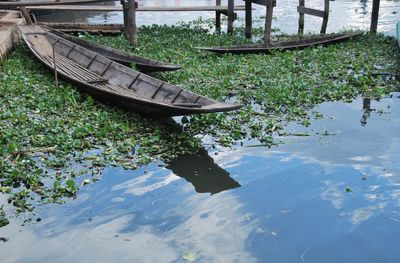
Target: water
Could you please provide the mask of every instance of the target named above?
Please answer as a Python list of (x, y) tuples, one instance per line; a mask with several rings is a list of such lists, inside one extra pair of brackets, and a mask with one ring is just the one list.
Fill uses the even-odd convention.
[(379, 262), (399, 262), (400, 220), (400, 93), (394, 93), (379, 102), (359, 99), (351, 103), (332, 102), (324, 103), (316, 108), (324, 114), (324, 119), (314, 120), (311, 126), (306, 128), (293, 124), (288, 127), (292, 132), (322, 134), (327, 130), (329, 136), (287, 137), (283, 145), (269, 149), (262, 147), (243, 147), (224, 151), (217, 154), (203, 150), (193, 156), (185, 156), (168, 164), (155, 163), (132, 172), (121, 169), (109, 168), (99, 182), (83, 187), (76, 199), (64, 205), (51, 205), (39, 207), (31, 221), (22, 226), (20, 217), (8, 226), (0, 229), (0, 236), (10, 238), (8, 242), (0, 243), (0, 254), (3, 262), (183, 262), (183, 258), (191, 253), (198, 262)]
[[(330, 2), (330, 16), (328, 24), (327, 32), (337, 32), (344, 29), (355, 28), (369, 31), (372, 7), (372, 0), (337, 0)], [(172, 25), (182, 21), (190, 21), (199, 17), (208, 18), (215, 18), (215, 12), (138, 12), (137, 17), (137, 22), (139, 26), (143, 25), (162, 24)], [(283, 32), (292, 34), (297, 33), (298, 21), (298, 16), (297, 9), (298, 1), (288, 0), (278, 0), (276, 9), (274, 7), (274, 15), (278, 19), (273, 21), (273, 27), (277, 28)], [(382, 0), (380, 6), (380, 17), (378, 27), (378, 31), (382, 32), (395, 37), (395, 23), (400, 20), (400, 4), (398, 0), (390, 1), (386, 1)], [(122, 13), (118, 12), (112, 12), (105, 14), (91, 14), (89, 18), (87, 12), (81, 16), (77, 16), (75, 11), (52, 17), (43, 18), (48, 21), (61, 21), (67, 18), (67, 22), (73, 19), (78, 22), (105, 23), (122, 23)], [(200, 6), (215, 5), (215, 0), (141, 0), (139, 4), (145, 6), (174, 6), (195, 5)], [(319, 33), (322, 19), (317, 17), (305, 15), (305, 32)], [(306, 7), (310, 7), (323, 10), (323, 0), (306, 0)], [(258, 5), (253, 5), (255, 9), (253, 17), (256, 19), (265, 15), (265, 8)], [(235, 22), (236, 26), (244, 24), (244, 11), (238, 11), (239, 20)], [(263, 26), (263, 21), (255, 21), (254, 26)], [(236, 0), (234, 5), (243, 5), (244, 1)], [(71, 15), (76, 15), (72, 19)]]
[[(203, 150), (194, 155), (182, 156), (168, 164), (154, 163), (133, 172), (117, 168), (107, 168), (99, 182), (82, 187), (76, 199), (62, 205), (55, 204), (38, 207), (34, 213), (13, 218), (8, 226), (0, 228), (0, 237), (8, 238), (7, 242), (0, 241), (0, 262), (183, 262), (185, 256), (194, 256), (197, 262), (300, 262), (364, 262), (398, 263), (400, 259), (399, 243), (400, 235), (400, 92), (379, 101), (358, 99), (351, 103), (333, 102), (320, 104), (316, 109), (324, 114), (324, 119), (314, 120), (309, 128), (291, 124), (287, 129), (293, 133), (309, 133), (313, 136), (283, 137), (284, 144), (274, 148), (254, 147), (240, 147), (216, 153)], [(328, 30), (335, 31), (349, 25), (368, 29), (371, 4), (357, 1), (331, 1), (332, 11)], [(294, 2), (281, 0), (276, 9), (278, 20), (273, 22), (283, 31), (295, 33), (297, 26), (297, 15)], [(140, 13), (138, 20), (141, 24), (160, 23), (174, 24), (178, 21), (195, 19), (194, 13), (181, 13), (160, 15), (156, 13)], [(394, 23), (398, 18), (399, 2), (383, 1), (379, 31), (394, 34)], [(114, 13), (106, 15), (96, 15), (89, 19), (93, 22), (119, 22), (120, 14)], [(320, 30), (318, 18), (306, 18), (306, 31)], [(179, 1), (158, 1), (170, 5)], [(0, 204), (5, 202), (5, 195), (0, 195)], [(202, 5), (214, 1), (195, 1)], [(140, 1), (147, 5), (155, 1)], [(213, 14), (200, 13), (211, 18)], [(316, 1), (309, 0), (310, 6)], [(262, 8), (256, 12), (262, 14)]]

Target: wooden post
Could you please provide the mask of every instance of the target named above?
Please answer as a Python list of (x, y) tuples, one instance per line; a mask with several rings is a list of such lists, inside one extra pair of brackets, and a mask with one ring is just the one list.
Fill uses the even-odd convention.
[(124, 24), (123, 32), (126, 37), (128, 36), (128, 32), (127, 28), (128, 22), (127, 23), (128, 11), (129, 10), (127, 0), (120, 0), (121, 6), (122, 4), (123, 12), (123, 26)]
[[(221, 13), (220, 11), (216, 11), (216, 30), (218, 33), (221, 32)], [(221, 0), (216, 0), (216, 6), (221, 6)]]
[(373, 0), (372, 14), (371, 21), (370, 32), (376, 33), (377, 31), (378, 24), (379, 12), (380, 4), (380, 0)]
[(320, 32), (321, 34), (325, 34), (326, 33), (327, 23), (328, 25), (329, 11), (329, 1), (331, 0), (324, 0), (324, 12), (323, 21), (321, 26), (321, 30)]
[(126, 17), (127, 23), (125, 27), (127, 31), (127, 36), (130, 43), (133, 47), (136, 47), (137, 45), (137, 35), (136, 16), (136, 5), (135, 0), (127, 0), (128, 9), (127, 14), (127, 19)]
[(252, 36), (252, 1), (250, 0), (245, 0), (245, 37), (247, 38), (251, 38)]
[(265, 25), (264, 40), (264, 44), (268, 45), (270, 42), (272, 25), (273, 13), (273, 0), (267, 0), (266, 9), (266, 16)]
[(228, 26), (227, 30), (228, 34), (232, 34), (233, 32), (233, 24), (235, 19), (234, 8), (234, 0), (228, 0)]
[(33, 23), (33, 22), (30, 16), (28, 11), (27, 11), (26, 7), (19, 7), (20, 10), (22, 15), (24, 18), (27, 24), (28, 25), (32, 25)]
[(58, 41), (58, 40), (53, 44), (52, 45), (52, 50), (53, 62), (53, 66), (55, 78), (55, 83), (57, 89), (59, 87), (58, 80), (58, 76), (56, 62), (56, 60), (55, 45)]
[[(304, 13), (300, 12), (299, 13), (299, 21), (298, 34), (301, 34), (301, 36), (304, 32)], [(304, 7), (305, 5), (305, 0), (299, 0), (299, 5), (300, 7)]]
[[(26, 25), (32, 25), (33, 23), (33, 22), (26, 7), (24, 6), (20, 6), (19, 8), (21, 13), (24, 18), (26, 23), (28, 24)], [(20, 0), (17, 1), (20, 2)]]

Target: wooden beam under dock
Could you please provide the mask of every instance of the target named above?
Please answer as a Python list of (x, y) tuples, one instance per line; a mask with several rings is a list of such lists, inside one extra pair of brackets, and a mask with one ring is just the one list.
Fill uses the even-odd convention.
[[(209, 11), (228, 12), (228, 6), (179, 6), (175, 7), (173, 6), (169, 7), (165, 7), (139, 6), (136, 10), (136, 12), (179, 12), (192, 11), (196, 12)], [(74, 11), (91, 11), (98, 12), (105, 11), (103, 12), (119, 11), (123, 12), (122, 6), (97, 6), (93, 5), (89, 6), (81, 5), (54, 5), (52, 6), (28, 6), (27, 9), (32, 10), (41, 10)], [(235, 6), (233, 11), (245, 11), (245, 6)]]

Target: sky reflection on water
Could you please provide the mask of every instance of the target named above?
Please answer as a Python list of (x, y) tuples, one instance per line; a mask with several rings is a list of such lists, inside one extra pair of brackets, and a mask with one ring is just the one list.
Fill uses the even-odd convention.
[[(294, 124), (289, 127), (293, 132), (323, 132), (336, 133), (330, 136), (288, 137), (285, 144), (271, 149), (260, 147), (244, 147), (210, 154), (211, 158), (203, 153), (203, 158), (190, 157), (193, 169), (173, 168), (173, 162), (168, 165), (153, 164), (132, 172), (117, 168), (107, 169), (101, 181), (83, 188), (77, 199), (64, 205), (50, 205), (41, 207), (36, 213), (43, 220), (39, 223), (28, 223), (25, 227), (12, 224), (0, 230), (0, 236), (11, 237), (8, 242), (0, 244), (1, 262), (137, 262), (182, 262), (184, 254), (191, 252), (195, 254), (198, 262), (397, 262), (400, 257), (398, 246), (400, 239), (400, 172), (399, 168), (400, 150), (400, 93), (393, 93), (392, 97), (371, 103), (371, 113), (364, 126), (360, 121), (363, 114), (363, 102), (360, 98), (352, 103), (331, 102), (322, 104), (317, 109), (325, 114), (323, 119), (313, 121), (311, 127), (305, 128)], [(219, 181), (210, 180), (206, 172), (196, 172), (196, 163), (213, 168), (224, 179)], [(221, 187), (221, 182), (226, 182), (226, 188)], [(201, 182), (200, 192), (197, 182)]]

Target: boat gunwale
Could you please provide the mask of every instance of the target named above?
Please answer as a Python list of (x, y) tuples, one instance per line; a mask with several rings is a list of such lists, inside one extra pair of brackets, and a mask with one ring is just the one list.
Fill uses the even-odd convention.
[(269, 52), (276, 50), (289, 50), (306, 48), (311, 47), (316, 45), (333, 44), (364, 34), (364, 31), (355, 31), (348, 33), (336, 33), (329, 35), (320, 35), (312, 37), (295, 40), (286, 41), (278, 42), (271, 42), (269, 45), (261, 44), (235, 45), (231, 46), (219, 46), (201, 47), (197, 47), (198, 50), (208, 51), (216, 53), (235, 53), (240, 54), (241, 52), (246, 53)]

